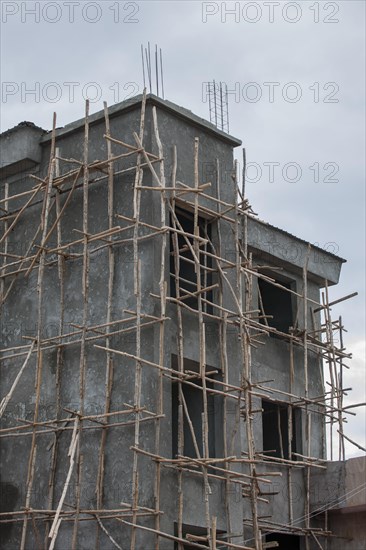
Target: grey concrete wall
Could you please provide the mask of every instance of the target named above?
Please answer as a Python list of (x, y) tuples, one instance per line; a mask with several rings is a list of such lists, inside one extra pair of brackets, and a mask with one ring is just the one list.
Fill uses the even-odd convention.
[[(182, 113), (157, 105), (159, 132), (163, 144), (166, 179), (170, 186), (173, 161), (173, 145), (177, 147), (177, 180), (194, 185), (194, 138), (199, 137), (199, 181), (213, 183), (206, 193), (218, 197), (216, 166), (217, 157), (220, 165), (220, 198), (229, 203), (234, 203), (236, 188), (231, 173), (234, 141)], [(79, 410), (80, 406), (79, 387), (80, 344), (71, 343), (75, 335), (62, 347), (62, 367), (57, 375), (57, 355), (54, 348), (44, 351), (39, 421), (66, 417), (69, 413), (63, 409)], [(134, 442), (133, 412), (128, 418), (132, 425), (108, 429), (105, 456), (104, 507), (114, 509), (131, 500), (132, 453), (129, 448)], [(35, 337), (37, 332), (37, 269), (29, 277), (17, 276), (3, 310), (1, 348), (24, 345), (23, 336)], [(58, 505), (69, 466), (68, 452), (71, 436), (71, 426), (65, 426), (58, 439), (54, 502), (48, 502), (48, 485), (55, 442), (52, 432), (37, 436), (37, 456), (31, 506), (40, 509)], [(24, 505), (28, 462), (31, 440), (30, 436), (1, 438), (1, 456), (7, 511), (18, 510)], [(114, 245), (114, 289), (112, 299), (112, 320), (127, 317), (125, 310), (135, 310), (132, 230), (123, 233), (124, 242)], [(253, 381), (273, 379), (272, 387), (289, 392), (289, 344), (280, 340), (268, 339), (266, 345), (253, 352)], [(83, 321), (82, 282), (82, 243), (66, 251), (69, 255), (64, 265), (65, 303), (63, 332), (74, 332)], [(142, 309), (145, 314), (160, 316), (160, 302), (150, 294), (158, 294), (161, 263), (161, 237), (141, 241), (138, 251), (141, 267)], [(90, 248), (90, 273), (87, 321), (88, 326), (105, 322), (107, 317), (108, 250), (91, 251), (102, 243), (97, 241)], [(101, 432), (91, 421), (85, 421), (81, 447), (83, 458), (81, 493), (81, 506), (91, 510), (96, 506), (95, 488)], [(94, 341), (86, 344), (85, 414), (100, 414), (104, 411), (106, 360), (104, 352), (95, 348)], [(45, 269), (42, 314), (42, 338), (57, 336), (60, 322), (60, 285), (56, 254)], [(20, 419), (32, 420), (35, 406), (34, 388), (37, 362), (32, 357), (5, 415), (4, 427), (16, 426)], [(117, 411), (134, 402), (135, 361), (114, 354), (114, 376), (110, 411)], [(90, 176), (88, 234), (98, 233), (108, 228), (107, 203), (107, 181), (99, 171)], [(204, 493), (202, 477), (184, 474), (184, 524), (205, 526)], [(163, 467), (161, 475), (161, 530), (173, 534), (178, 508), (177, 476), (173, 470)], [(281, 470), (284, 476), (275, 478), (268, 504), (260, 503), (260, 513), (283, 523), (288, 522), (287, 468), (264, 465), (259, 471)], [(24, 254), (36, 233), (42, 210), (42, 203), (38, 202), (24, 214), (9, 238), (9, 245), (15, 254)], [(222, 438), (228, 439), (229, 455), (239, 456), (247, 447), (244, 422), (240, 418), (238, 404), (233, 399), (229, 402), (226, 429), (221, 426)], [(139, 131), (139, 106), (127, 110), (111, 109), (111, 135), (134, 145), (132, 133)], [(83, 125), (78, 122), (58, 131), (57, 145), (61, 157), (83, 161)], [(79, 236), (82, 229), (82, 188), (76, 188), (61, 223), (63, 242), (71, 242)], [(134, 172), (114, 177), (114, 211), (132, 218)], [(154, 508), (155, 463), (149, 458), (141, 455), (138, 460), (140, 478), (139, 505)], [(229, 368), (229, 383), (240, 386), (242, 367), (241, 347), (237, 328), (227, 325), (227, 357)], [(161, 456), (172, 457), (172, 415), (171, 380), (163, 378), (164, 416), (161, 422)], [(223, 357), (219, 342), (219, 327), (217, 321), (206, 316), (206, 366), (222, 371)], [(184, 358), (199, 362), (198, 317), (185, 310), (183, 314)], [(242, 517), (250, 517), (249, 499), (243, 499), (238, 486), (231, 484), (227, 506), (230, 510), (232, 532), (242, 532)], [(142, 392), (141, 405), (152, 411), (157, 409), (158, 370), (145, 365), (142, 369)], [(106, 158), (103, 118), (99, 114), (91, 116), (89, 162)], [(172, 355), (177, 353), (177, 327), (176, 308), (172, 303), (167, 309), (164, 354), (164, 364), (170, 368)], [(215, 479), (211, 484), (210, 513), (218, 518), (218, 529), (227, 530), (224, 483)], [(160, 225), (160, 194), (154, 191), (141, 191), (141, 222)], [(219, 222), (222, 242), (221, 255), (233, 261), (235, 249), (231, 222), (213, 220), (213, 243), (219, 247), (217, 226)], [(153, 362), (159, 362), (159, 326), (142, 330), (141, 356)], [(302, 469), (293, 468), (292, 481), (294, 485), (294, 518), (301, 518), (304, 510), (304, 483)], [(20, 367), (22, 358), (3, 360), (1, 373), (2, 395), (9, 389)], [(323, 393), (318, 356), (309, 355), (309, 396)], [(95, 546), (96, 522), (81, 521), (79, 527), (78, 549), (89, 549)], [(322, 422), (314, 412), (312, 420), (311, 455), (322, 457), (324, 452)], [(134, 332), (111, 337), (111, 347), (134, 354), (137, 348)], [(140, 445), (148, 452), (155, 453), (155, 423), (141, 423)], [(294, 347), (295, 371), (294, 393), (304, 394), (303, 352)], [(151, 103), (147, 103), (144, 141), (146, 149), (156, 154), (158, 150), (153, 136)], [(105, 526), (124, 548), (129, 545), (130, 529), (106, 519)], [(10, 549), (18, 547), (21, 535), (21, 523), (15, 523), (4, 532), (2, 546)], [(63, 522), (56, 546), (59, 550), (71, 547), (74, 522)], [(154, 546), (154, 537), (146, 531), (138, 530), (136, 547), (148, 550)], [(39, 173), (45, 175), (48, 169), (50, 138), (42, 138), (42, 152)], [(11, 183), (11, 195), (31, 188), (34, 180), (14, 177)], [(237, 306), (227, 283), (222, 287), (224, 307), (234, 310)], [(255, 447), (260, 451), (262, 442), (262, 424), (258, 414), (255, 423)], [(318, 300), (318, 284), (315, 276), (309, 283), (309, 295)], [(75, 497), (75, 478), (73, 478), (66, 499), (71, 505)], [(29, 527), (26, 548), (36, 548), (34, 533)], [(299, 266), (294, 264), (288, 274), (300, 284)], [(132, 158), (116, 163), (115, 170), (133, 166)], [(199, 205), (218, 211), (211, 201), (200, 196)], [(169, 293), (169, 245), (164, 259)], [(100, 548), (111, 548), (110, 541), (100, 532)], [(143, 185), (154, 185), (152, 175), (145, 169)], [(78, 165), (60, 162), (62, 175)], [(227, 278), (235, 289), (235, 270), (227, 269)], [(172, 549), (173, 542), (161, 538), (160, 549)], [(140, 518), (141, 524), (153, 528), (153, 518)], [(337, 268), (325, 275), (336, 282), (339, 264)], [(71, 183), (60, 197), (62, 207), (67, 198)], [(113, 143), (112, 154), (121, 154), (122, 149)], [(60, 390), (56, 391), (56, 377), (60, 376)], [(50, 218), (50, 225), (56, 219), (53, 207)], [(193, 194), (186, 194), (184, 200), (193, 201)], [(18, 209), (22, 203), (20, 199), (11, 206)], [(128, 225), (115, 217), (115, 225)], [(235, 469), (247, 471), (236, 463)], [(4, 288), (13, 280), (9, 276)], [(97, 343), (104, 345), (102, 336)], [(49, 245), (56, 243), (53, 236)]]
[(336, 538), (332, 539), (329, 547), (332, 550), (343, 550), (345, 547), (348, 550), (365, 550), (366, 533), (365, 512), (342, 513), (337, 511), (330, 514), (329, 521), (329, 527)]

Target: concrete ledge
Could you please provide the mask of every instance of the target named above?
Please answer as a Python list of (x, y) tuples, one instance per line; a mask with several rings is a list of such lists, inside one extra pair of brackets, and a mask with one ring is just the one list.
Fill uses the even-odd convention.
[[(257, 260), (260, 259), (264, 263), (271, 260), (277, 266), (282, 266), (290, 271), (301, 273), (307, 257), (308, 249), (308, 242), (292, 235), (285, 231), (252, 217), (248, 217), (248, 246)], [(345, 260), (318, 247), (311, 245), (311, 249), (308, 264), (308, 274), (319, 286), (324, 287), (326, 279), (329, 285), (338, 284), (342, 264)]]
[[(242, 141), (220, 130), (214, 125), (208, 121), (196, 115), (191, 111), (174, 103), (151, 94), (147, 94), (147, 104), (149, 103), (171, 112), (176, 116), (192, 124), (200, 127), (213, 134), (218, 138), (230, 144), (235, 147), (240, 146)], [(113, 105), (108, 108), (110, 118), (117, 116), (122, 112), (140, 108), (143, 96), (140, 94), (136, 96), (119, 103)], [(56, 130), (56, 137), (63, 137), (84, 127), (84, 117)], [(104, 111), (101, 110), (89, 116), (89, 123), (92, 125), (104, 120)], [(51, 134), (49, 131), (42, 139), (43, 144), (51, 139)]]
[(5, 132), (0, 135), (0, 177), (4, 178), (30, 169), (40, 163), (41, 159), (41, 149), (40, 140), (45, 131), (31, 122), (22, 122), (15, 127)]

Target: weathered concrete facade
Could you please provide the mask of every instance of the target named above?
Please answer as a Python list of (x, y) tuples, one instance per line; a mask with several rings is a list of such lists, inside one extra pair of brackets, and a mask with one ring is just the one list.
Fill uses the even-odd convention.
[(344, 548), (351, 550), (361, 550), (365, 547), (366, 533), (365, 515), (366, 507), (366, 457), (358, 457), (345, 461), (327, 462), (327, 472), (313, 475), (312, 483), (311, 506), (312, 512), (327, 507), (329, 527), (334, 536), (331, 543), (332, 550), (340, 550)]
[(320, 327), (320, 288), (338, 282), (342, 260), (253, 217), (247, 205), (237, 206), (237, 183), (233, 174), (233, 148), (241, 144), (188, 111), (153, 96), (148, 96), (141, 132), (141, 96), (109, 109), (110, 135), (102, 112), (57, 130), (54, 135), (25, 124), (2, 135), (3, 224), (1, 397), (8, 395), (21, 366), (25, 366), (4, 411), (1, 442), (3, 509), (15, 521), (2, 524), (2, 548), (103, 548), (172, 549), (189, 533), (203, 538), (189, 539), (202, 548), (212, 548), (215, 539), (258, 549), (279, 530), (280, 548), (304, 548), (306, 532), (310, 549), (317, 546), (310, 532), (314, 522), (305, 518), (309, 499), (305, 497), (312, 470), (324, 467), (325, 445), (321, 346), (306, 338)]

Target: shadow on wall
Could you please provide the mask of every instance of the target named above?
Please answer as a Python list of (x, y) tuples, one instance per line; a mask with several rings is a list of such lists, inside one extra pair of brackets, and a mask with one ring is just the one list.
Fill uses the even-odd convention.
[[(2, 482), (0, 477), (0, 513), (11, 512), (15, 510), (19, 495), (19, 491), (16, 486), (8, 482)], [(12, 533), (12, 529), (14, 524), (9, 522), (10, 523), (0, 523), (0, 549), (7, 542), (9, 541)], [(2, 516), (2, 520), (10, 520), (12, 516)]]

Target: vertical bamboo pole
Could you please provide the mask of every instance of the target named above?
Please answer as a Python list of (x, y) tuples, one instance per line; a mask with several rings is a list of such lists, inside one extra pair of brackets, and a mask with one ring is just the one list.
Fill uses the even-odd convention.
[[(229, 379), (227, 349), (227, 320), (228, 314), (221, 309), (219, 313), (222, 319), (219, 325), (219, 337), (221, 357), (221, 366), (223, 382), (224, 382), (223, 391), (228, 392), (229, 390), (228, 385)], [(226, 526), (229, 535), (228, 542), (232, 542), (231, 531), (232, 533), (231, 518), (230, 485), (230, 477), (229, 473), (225, 473), (225, 496)], [(228, 445), (229, 437), (228, 422), (228, 399), (226, 395), (223, 398), (223, 424), (224, 436), (223, 434), (224, 457), (228, 457)], [(218, 199), (221, 200), (221, 183), (220, 164), (219, 159), (216, 159), (216, 186)], [(223, 257), (221, 227), (222, 221), (218, 219), (217, 226), (218, 249), (217, 253), (220, 258)], [(218, 300), (220, 308), (223, 308), (224, 303), (223, 298), (223, 279), (220, 272), (218, 274), (219, 279)], [(224, 466), (228, 471), (230, 468), (230, 463), (225, 463)]]
[[(110, 324), (112, 317), (112, 303), (114, 284), (114, 276), (115, 258), (112, 238), (110, 238), (110, 244), (108, 247), (108, 291), (106, 321), (106, 347), (110, 348)], [(97, 483), (96, 482), (97, 509), (102, 509), (103, 505), (103, 497), (105, 466), (105, 448), (107, 436), (107, 428), (103, 426), (99, 451)], [(112, 144), (110, 139), (106, 139), (107, 155), (108, 161), (108, 229), (111, 230), (113, 226), (114, 200), (114, 166), (112, 160)], [(112, 353), (107, 350), (106, 355), (105, 399), (104, 412), (107, 415), (110, 411), (111, 397), (113, 382), (113, 376), (114, 366)], [(111, 136), (109, 116), (107, 104), (108, 103), (104, 102), (104, 113), (106, 132), (107, 138)], [(96, 550), (100, 548), (100, 542), (99, 538), (100, 532), (100, 525), (98, 521), (96, 528)], [(108, 415), (105, 418), (105, 424), (108, 425)]]
[[(252, 305), (252, 276), (248, 272), (243, 291), (242, 285), (241, 252), (239, 245), (239, 237), (236, 229), (235, 239), (236, 243), (236, 257), (238, 289), (239, 295), (238, 295), (240, 310), (240, 339), (243, 364), (242, 379), (242, 384), (244, 392), (246, 431), (248, 450), (249, 466), (251, 478), (250, 493), (252, 516), (254, 541), (256, 550), (262, 550), (262, 543), (261, 532), (259, 528), (257, 499), (258, 493), (258, 484), (255, 478), (256, 476), (254, 434), (252, 416), (251, 373), (251, 345), (249, 333), (249, 329), (244, 321), (243, 312), (251, 309)], [(252, 260), (251, 253), (248, 257), (247, 220), (247, 216), (245, 213), (244, 223), (243, 248), (246, 263), (251, 270), (252, 267)], [(235, 225), (239, 224), (238, 198), (236, 193), (235, 198), (235, 215), (236, 213)], [(235, 180), (237, 171), (235, 166)], [(241, 199), (245, 200), (244, 195)], [(242, 177), (245, 178), (245, 172)]]
[(307, 276), (308, 264), (311, 251), (311, 247), (309, 243), (307, 253), (303, 269), (303, 301), (304, 299), (303, 308), (303, 315), (304, 335), (303, 340), (304, 362), (304, 368), (305, 390), (305, 397), (308, 398), (308, 393), (309, 389), (308, 384), (308, 339), (307, 335), (308, 327), (308, 313), (307, 280)]
[[(290, 402), (288, 406), (288, 458), (292, 461), (292, 450), (293, 428), (293, 415), (294, 413), (292, 404), (292, 396), (289, 397)], [(289, 509), (289, 521), (290, 525), (293, 525), (293, 503), (292, 480), (292, 467), (290, 464), (288, 467), (288, 474), (287, 478), (288, 482), (288, 493), (289, 497), (288, 501)], [(293, 392), (294, 376), (294, 348), (293, 339), (290, 339), (290, 365), (289, 388), (289, 393), (292, 394)]]
[[(134, 267), (134, 292), (136, 299), (136, 357), (141, 357), (141, 263), (138, 254), (138, 243), (141, 200), (141, 187), (143, 176), (143, 172), (140, 166), (142, 156), (138, 154), (135, 174), (134, 197), (134, 209), (133, 216), (135, 223), (134, 228), (133, 245)], [(141, 395), (142, 365), (140, 361), (136, 359), (135, 367), (134, 409), (137, 409), (135, 413), (134, 438), (134, 446), (139, 447), (140, 429), (140, 411)], [(132, 491), (133, 513), (132, 523), (136, 525), (139, 489), (138, 453), (134, 450), (132, 477)], [(144, 90), (141, 112), (139, 137), (141, 145), (143, 142), (146, 101), (146, 90)], [(131, 550), (135, 550), (136, 540), (136, 528), (132, 526), (131, 535)]]
[(83, 261), (82, 284), (83, 307), (82, 336), (80, 360), (80, 411), (83, 415), (84, 402), (85, 382), (86, 357), (85, 340), (88, 309), (89, 277), (89, 265), (88, 242), (88, 228), (89, 184), (89, 167), (88, 163), (89, 151), (89, 100), (87, 100), (85, 111), (84, 144), (83, 175)]
[[(4, 249), (3, 266), (7, 265), (8, 242), (8, 219), (4, 223), (4, 232), (6, 236), (4, 240)], [(4, 208), (6, 212), (8, 212), (9, 204), (8, 200), (9, 194), (9, 183), (5, 181), (4, 190)], [(5, 279), (3, 276), (0, 283), (0, 308), (4, 301)], [(2, 271), (1, 275), (5, 275), (5, 271)]]
[[(203, 306), (201, 288), (201, 257), (206, 261), (204, 256), (200, 255), (200, 243), (199, 239), (200, 235), (199, 216), (199, 198), (198, 194), (199, 184), (199, 138), (196, 136), (194, 147), (194, 187), (196, 191), (194, 199), (194, 242), (193, 244), (196, 257), (199, 260), (195, 262), (196, 279), (197, 281), (198, 303), (199, 347), (200, 352), (199, 357), (199, 365), (202, 388), (203, 407), (202, 420), (202, 429), (203, 445), (202, 454), (204, 458), (209, 458), (209, 439), (208, 416), (208, 406), (206, 376), (206, 340), (205, 325), (203, 317)], [(212, 549), (212, 542), (210, 534), (211, 526), (209, 500), (210, 488), (208, 480), (206, 463), (202, 466), (205, 491), (205, 510), (207, 535), (210, 545)]]
[(69, 462), (69, 468), (68, 473), (66, 477), (63, 489), (56, 511), (51, 528), (49, 533), (49, 537), (51, 540), (49, 550), (53, 549), (61, 522), (60, 514), (66, 495), (69, 486), (75, 463), (75, 459), (76, 451), (78, 446), (80, 434), (79, 429), (79, 417), (77, 414), (74, 420), (74, 425), (69, 448), (68, 452)]
[(331, 408), (330, 429), (329, 427), (330, 439), (330, 459), (333, 460), (333, 435), (334, 413), (335, 402), (337, 399), (337, 382), (336, 361), (336, 357), (334, 353), (334, 345), (332, 321), (330, 311), (328, 289), (328, 283), (326, 279), (325, 284), (325, 293), (322, 293), (324, 320), (326, 343), (326, 352), (330, 378), (331, 390), (331, 398), (330, 402)]
[[(177, 314), (177, 340), (178, 370), (182, 375), (184, 371), (184, 349), (183, 330), (182, 309), (180, 303), (180, 283), (179, 279), (180, 273), (180, 261), (178, 235), (175, 230), (171, 235), (173, 247), (175, 283), (175, 294), (178, 301), (176, 310)], [(178, 382), (174, 382), (178, 385), (178, 439), (177, 451), (180, 456), (184, 454), (184, 423), (183, 390), (181, 377)], [(177, 535), (181, 540), (183, 537), (183, 471), (179, 467), (178, 474), (178, 508)], [(173, 152), (172, 185), (173, 189), (172, 196), (172, 211), (175, 212), (175, 207), (176, 193), (175, 189), (176, 185), (177, 161), (177, 149), (174, 145)], [(171, 216), (173, 228), (177, 229), (175, 217)], [(183, 550), (183, 544), (178, 541), (178, 550)]]
[[(86, 371), (86, 337), (88, 313), (89, 287), (89, 266), (90, 262), (88, 246), (88, 220), (89, 198), (89, 100), (86, 100), (85, 111), (84, 134), (83, 169), (83, 215), (82, 219), (83, 243), (82, 291), (83, 303), (83, 311), (82, 328), (80, 350), (79, 375), (79, 387), (80, 415), (84, 414), (85, 385)], [(79, 424), (79, 435), (76, 454), (76, 483), (75, 487), (76, 497), (76, 504), (72, 543), (72, 550), (77, 550), (79, 521), (80, 503), (81, 468), (82, 456), (81, 458), (82, 435), (82, 420)]]
[[(139, 448), (140, 436), (140, 418), (141, 396), (142, 370), (142, 362), (136, 359), (135, 366), (135, 378), (134, 401), (135, 416), (134, 443), (135, 448)], [(138, 259), (135, 267), (136, 285), (136, 308), (137, 312), (136, 327), (136, 357), (140, 357), (141, 351), (141, 264), (140, 259)], [(136, 524), (139, 492), (138, 453), (134, 451), (133, 461), (132, 482), (133, 519), (131, 523)], [(136, 546), (136, 528), (132, 526), (131, 541), (131, 550), (134, 550)]]
[[(166, 269), (165, 264), (166, 260), (167, 238), (167, 233), (163, 232), (161, 236), (161, 266), (159, 286), (160, 292), (160, 312), (161, 320), (159, 326), (159, 364), (164, 367), (164, 339), (165, 334), (166, 298), (167, 287), (166, 278)], [(161, 416), (163, 413), (163, 373), (159, 369), (158, 376), (159, 378), (157, 404), (157, 411), (158, 417), (156, 421), (155, 450), (155, 454), (160, 455), (160, 440)], [(159, 515), (160, 505), (161, 464), (158, 460), (156, 463), (155, 482), (155, 509), (156, 513), (155, 518), (155, 527), (156, 531), (160, 531), (160, 513)], [(155, 138), (158, 146), (159, 157), (163, 160), (163, 149), (159, 134), (156, 108), (154, 105), (153, 110), (153, 118)], [(161, 228), (166, 226), (166, 197), (164, 191), (160, 193), (161, 206), (160, 219)], [(164, 161), (160, 160), (160, 181), (163, 191), (166, 187)], [(155, 544), (155, 550), (159, 550), (159, 537), (157, 534)]]
[(212, 550), (216, 550), (217, 548), (216, 544), (217, 526), (217, 518), (218, 517), (214, 516), (212, 518), (211, 536), (212, 546)]
[[(341, 357), (340, 362), (340, 369), (339, 373), (338, 394), (339, 398), (338, 402), (339, 428), (340, 433), (339, 442), (339, 460), (345, 460), (345, 445), (343, 435), (343, 419), (342, 415), (343, 403), (343, 360)], [(344, 350), (342, 318), (340, 315), (338, 320), (339, 326), (339, 330), (340, 348), (342, 352)]]
[[(177, 341), (178, 363), (178, 370), (182, 375), (184, 371), (184, 349), (182, 309), (180, 302), (180, 283), (179, 279), (180, 269), (180, 261), (178, 237), (177, 232), (173, 232), (172, 236), (174, 259), (175, 284), (176, 298), (178, 299), (177, 308), (177, 322), (178, 328)], [(177, 451), (180, 456), (184, 454), (184, 402), (183, 385), (181, 377), (178, 382), (178, 397), (178, 440)], [(178, 471), (178, 511), (177, 532), (178, 538), (183, 538), (183, 504), (184, 500), (183, 485), (183, 472), (181, 468)], [(175, 145), (174, 147), (174, 170), (173, 172), (175, 181), (176, 169), (176, 158), (177, 153)], [(172, 207), (174, 212), (175, 204), (175, 190), (173, 193), (173, 202)], [(172, 217), (173, 229), (177, 228), (176, 222), (174, 217)], [(183, 550), (183, 545), (180, 541), (178, 544), (178, 550)]]
[[(307, 400), (309, 396), (308, 373), (308, 300), (307, 277), (308, 266), (311, 250), (311, 246), (309, 243), (303, 269), (303, 327), (304, 333), (303, 340), (304, 364), (305, 396)], [(305, 508), (305, 525), (308, 530), (310, 529), (310, 497), (309, 493), (310, 483), (310, 466), (306, 466), (306, 477)], [(306, 401), (305, 409), (306, 419), (305, 417), (306, 433), (307, 455), (311, 457), (311, 413), (308, 409), (308, 401)], [(305, 539), (306, 550), (310, 550), (310, 545), (309, 532), (307, 532)]]
[[(58, 420), (61, 410), (61, 377), (63, 362), (63, 350), (61, 337), (64, 329), (64, 301), (65, 293), (64, 282), (65, 260), (64, 255), (58, 254), (57, 262), (58, 266), (58, 276), (60, 288), (60, 296), (59, 328), (58, 326), (60, 340), (57, 347), (55, 388), (56, 392), (56, 417)], [(53, 509), (54, 488), (58, 454), (58, 445), (59, 439), (58, 434), (54, 434), (50, 464), (48, 503), (48, 509)], [(57, 189), (55, 202), (56, 208), (56, 215), (57, 223), (56, 227), (57, 233), (57, 248), (61, 248), (62, 242), (61, 209), (61, 196)], [(58, 147), (55, 148), (55, 176), (57, 179), (60, 175), (60, 169), (59, 160), (60, 152)], [(49, 521), (46, 526), (45, 537), (45, 545), (46, 547), (50, 525)]]
[[(246, 428), (248, 451), (248, 457), (250, 461), (250, 466), (251, 484), (250, 488), (253, 528), (253, 532), (256, 550), (262, 550), (262, 542), (258, 519), (258, 507), (257, 503), (258, 489), (258, 485), (256, 479), (255, 453), (254, 440), (254, 433), (251, 412), (252, 407), (251, 404), (251, 358), (250, 341), (247, 333), (244, 329), (243, 315), (240, 316), (241, 331), (242, 351), (244, 359), (244, 368), (243, 376), (244, 392), (245, 408)], [(247, 282), (245, 310), (249, 308), (247, 304), (251, 304), (252, 300), (252, 295), (251, 276)], [(251, 269), (252, 262), (251, 257), (249, 257), (248, 265)]]
[[(37, 281), (38, 310), (37, 317), (37, 359), (35, 383), (35, 408), (33, 420), (34, 425), (33, 429), (29, 459), (28, 463), (27, 486), (26, 494), (25, 511), (29, 509), (31, 501), (31, 494), (33, 485), (35, 469), (36, 455), (37, 450), (36, 445), (36, 429), (35, 424), (38, 419), (41, 390), (43, 359), (43, 355), (41, 346), (43, 323), (43, 291), (45, 260), (46, 252), (44, 247), (42, 246)], [(44, 195), (41, 221), (42, 233), (42, 245), (47, 233), (48, 221), (50, 205), (50, 200), (53, 181), (55, 170), (55, 143), (56, 115), (54, 112), (53, 119), (53, 125), (51, 142), (50, 159), (46, 186), (44, 189)], [(25, 550), (26, 544), (28, 515), (26, 514), (24, 517), (20, 547), (20, 550)]]
[[(290, 464), (287, 469), (288, 475), (287, 474), (288, 488), (288, 493), (289, 523), (291, 526), (293, 523), (293, 505), (292, 482), (292, 467)], [(293, 427), (293, 408), (290, 403), (287, 408), (288, 414), (288, 456), (289, 460), (292, 460), (292, 449)]]
[[(60, 392), (61, 378), (61, 374), (63, 362), (63, 349), (61, 345), (61, 339), (64, 329), (65, 306), (64, 302), (65, 298), (65, 284), (64, 280), (65, 268), (65, 258), (63, 254), (58, 254), (58, 274), (60, 289), (60, 311), (59, 328), (60, 344), (57, 348), (57, 359), (56, 382), (56, 410), (57, 418), (59, 418), (61, 407), (61, 397)], [(56, 192), (56, 202), (57, 232), (57, 247), (60, 248), (62, 244), (61, 204), (61, 200), (60, 193)], [(56, 169), (56, 177), (60, 176), (59, 160), (57, 158)], [(59, 147), (56, 150), (56, 155), (59, 155)]]
[(280, 449), (280, 454), (282, 459), (284, 459), (284, 455), (283, 442), (281, 424), (281, 411), (279, 406), (277, 409), (277, 426), (279, 439)]
[[(331, 460), (333, 456), (333, 425), (335, 421), (333, 414), (334, 408), (334, 404), (336, 403), (339, 428), (339, 446), (339, 460), (341, 460), (342, 453), (342, 449), (344, 450), (343, 432), (342, 403), (342, 381), (337, 371), (337, 356), (335, 351), (334, 338), (334, 325), (332, 321), (331, 312), (329, 301), (328, 284), (326, 280), (325, 290), (324, 309), (327, 344), (327, 359), (329, 366), (331, 385), (331, 400), (332, 414), (330, 422), (331, 455)], [(343, 340), (342, 329), (340, 329), (340, 336), (342, 339), (341, 347), (343, 347)], [(341, 375), (343, 367), (341, 359), (340, 373)]]

